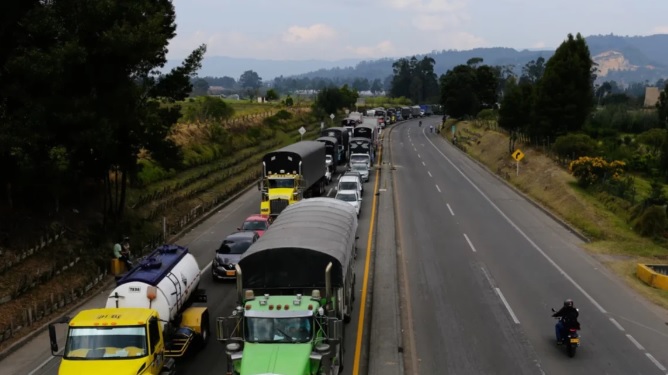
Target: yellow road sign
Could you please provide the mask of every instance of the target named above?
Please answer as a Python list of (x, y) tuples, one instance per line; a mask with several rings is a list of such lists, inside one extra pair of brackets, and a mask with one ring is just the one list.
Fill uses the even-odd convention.
[(520, 161), (524, 156), (524, 155), (521, 150), (517, 149), (512, 153), (512, 157), (517, 161)]

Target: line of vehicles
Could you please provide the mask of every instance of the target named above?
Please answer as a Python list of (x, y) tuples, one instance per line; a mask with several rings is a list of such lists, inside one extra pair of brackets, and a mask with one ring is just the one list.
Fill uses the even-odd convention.
[[(249, 217), (235, 231), (224, 238), (212, 261), (212, 278), (217, 279), (232, 279), (237, 281), (238, 306), (231, 317), (219, 317), (216, 321), (217, 335), (228, 358), (228, 373), (245, 375), (274, 373), (297, 374), (337, 374), (342, 367), (344, 323), (350, 320), (354, 298), (354, 260), (356, 256), (357, 223), (364, 183), (369, 180), (369, 170), (373, 164), (380, 131), (377, 118), (354, 115), (344, 126), (323, 129), (317, 141), (301, 141), (264, 155), (262, 162), (264, 173), (259, 186), (262, 196), (260, 214)], [(206, 293), (198, 287), (203, 273), (194, 257), (187, 248), (175, 245), (165, 245), (156, 249), (123, 275), (119, 276), (104, 308), (84, 310), (72, 317), (64, 317), (49, 326), (51, 353), (62, 357), (59, 374), (176, 374), (176, 360), (202, 348), (208, 343), (210, 322)], [(350, 168), (339, 178), (336, 198), (320, 198), (339, 164)], [(66, 325), (67, 331), (64, 348), (59, 349), (57, 325)], [(349, 200), (351, 194), (357, 199)]]

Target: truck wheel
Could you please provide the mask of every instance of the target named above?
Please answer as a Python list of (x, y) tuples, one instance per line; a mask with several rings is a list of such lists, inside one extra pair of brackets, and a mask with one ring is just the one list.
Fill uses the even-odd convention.
[(202, 315), (200, 330), (201, 333), (200, 338), (200, 346), (203, 348), (208, 342), (210, 334), (209, 323), (209, 315), (208, 311), (205, 311)]

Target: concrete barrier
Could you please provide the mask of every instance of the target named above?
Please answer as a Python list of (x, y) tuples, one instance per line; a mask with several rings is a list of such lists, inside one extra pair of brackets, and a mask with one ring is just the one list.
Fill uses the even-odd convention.
[(638, 264), (637, 266), (636, 275), (640, 280), (653, 287), (664, 290), (668, 290), (668, 265), (652, 265)]

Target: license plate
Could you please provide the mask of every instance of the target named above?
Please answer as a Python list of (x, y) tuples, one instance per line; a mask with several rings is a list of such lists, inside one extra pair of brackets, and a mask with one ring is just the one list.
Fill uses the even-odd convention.
[(230, 270), (226, 271), (226, 276), (235, 276), (235, 271), (228, 271)]
[(579, 338), (571, 338), (570, 341), (570, 343), (574, 343), (575, 344), (579, 343)]

